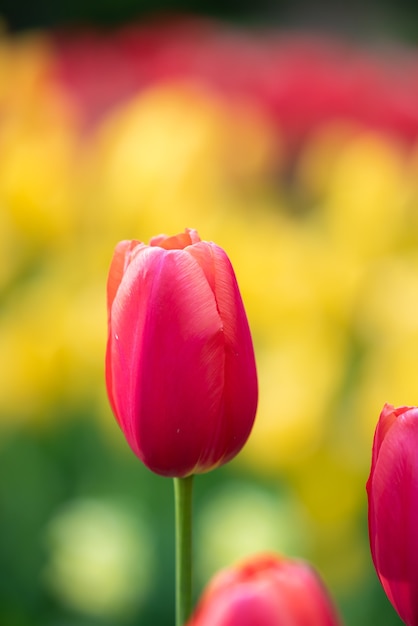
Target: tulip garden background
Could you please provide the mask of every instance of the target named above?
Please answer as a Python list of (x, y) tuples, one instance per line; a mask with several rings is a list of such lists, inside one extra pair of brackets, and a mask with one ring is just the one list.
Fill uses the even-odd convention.
[(106, 337), (105, 281), (114, 246), (121, 239), (149, 240), (155, 233), (178, 233), (188, 226), (225, 248), (234, 266), (253, 332), (261, 397), (255, 427), (245, 449), (231, 464), (195, 480), (195, 597), (214, 572), (244, 555), (268, 549), (310, 560), (322, 575), (347, 626), (401, 624), (379, 584), (369, 554), (365, 484), (369, 471), (373, 431), (383, 404), (417, 404), (418, 338), (418, 62), (416, 9), (411, 2), (404, 14), (388, 2), (340, 16), (321, 3), (315, 16), (309, 4), (259, 6), (257, 13), (247, 5), (161, 6), (171, 14), (154, 14), (146, 3), (137, 7), (127, 1), (117, 7), (107, 3), (52, 3), (35, 12), (36, 3), (4, 3), (0, 45), (0, 623), (9, 626), (120, 626), (172, 624), (173, 609), (173, 515), (171, 482), (148, 471), (130, 451), (112, 415), (105, 393), (103, 366)]

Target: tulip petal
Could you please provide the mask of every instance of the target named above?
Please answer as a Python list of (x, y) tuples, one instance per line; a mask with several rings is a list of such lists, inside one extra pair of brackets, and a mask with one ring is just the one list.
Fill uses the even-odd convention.
[(131, 252), (138, 246), (143, 244), (135, 240), (123, 240), (116, 246), (112, 260), (109, 272), (107, 284), (107, 293), (108, 309), (111, 309), (114, 299), (124, 274), (126, 268), (130, 261)]
[[(225, 391), (223, 408), (224, 418), (219, 421), (220, 430), (211, 448), (213, 457), (223, 456), (223, 463), (235, 456), (247, 439), (252, 428), (256, 411), (258, 391), (254, 352), (246, 314), (233, 269), (229, 259), (224, 251), (218, 245), (201, 242), (186, 250), (198, 261), (213, 292), (222, 322), (225, 339)], [(232, 449), (230, 443), (235, 433), (239, 434)]]
[(270, 626), (274, 625), (299, 626), (338, 626), (340, 621), (326, 590), (313, 569), (304, 561), (288, 559), (271, 555), (255, 555), (247, 561), (217, 573), (204, 592), (187, 626)]
[(198, 620), (199, 626), (212, 626), (216, 625), (227, 626), (270, 626), (275, 623), (277, 623), (273, 616), (279, 615), (277, 590), (273, 590), (273, 594), (269, 593), (260, 593), (260, 589), (255, 588), (253, 584), (232, 588), (218, 598), (216, 603), (213, 603)]
[(137, 240), (125, 240), (118, 243), (114, 252), (109, 271), (107, 285), (108, 328), (108, 338), (105, 363), (106, 377), (106, 384), (110, 403), (113, 411), (118, 420), (117, 411), (114, 398), (112, 378), (113, 380), (112, 369), (112, 352), (111, 348), (112, 340), (111, 316), (112, 306), (127, 266), (128, 266), (131, 259), (131, 253), (139, 246), (143, 246)]
[(387, 433), (390, 428), (396, 421), (398, 416), (402, 414), (409, 407), (404, 407), (396, 408), (389, 404), (385, 404), (380, 416), (376, 429), (373, 444), (373, 453), (372, 464), (374, 465), (377, 459), (380, 449), (381, 444), (386, 436)]
[(401, 409), (403, 411), (391, 425), (382, 441), (367, 485), (369, 500), (369, 528), (372, 556), (379, 577), (387, 595), (403, 620), (409, 625), (418, 624), (418, 578), (417, 574), (418, 552), (418, 464), (417, 460), (418, 440), (418, 409)]
[(114, 301), (112, 312), (112, 329), (115, 337), (112, 346), (112, 362), (119, 370), (114, 372), (114, 379), (129, 381), (117, 388), (117, 414), (124, 416), (121, 425), (132, 448), (152, 470), (168, 475), (174, 475), (181, 466), (183, 475), (190, 473), (197, 466), (219, 418), (219, 406), (222, 400), (224, 373), (224, 335), (215, 300), (199, 265), (183, 250), (166, 251), (158, 247), (146, 247), (132, 261), (125, 273), (123, 284)]
[(150, 242), (150, 246), (159, 246), (167, 250), (174, 249), (183, 249), (197, 242), (201, 241), (199, 236), (196, 230), (192, 229), (186, 229), (185, 232), (174, 236), (159, 235), (152, 238)]
[(132, 450), (152, 471), (167, 476), (181, 476), (208, 471), (228, 461), (239, 452), (248, 437), (254, 421), (257, 402), (257, 384), (254, 354), (247, 319), (232, 267), (226, 254), (215, 244), (201, 241), (196, 230), (186, 229), (185, 233), (172, 237), (161, 235), (154, 238), (149, 246), (138, 242), (121, 242), (116, 248), (108, 279), (108, 341), (106, 357), (106, 384), (112, 409)]
[[(153, 249), (135, 242), (136, 247), (127, 241), (122, 241), (116, 247), (109, 274), (108, 289), (109, 333), (106, 354), (106, 384), (109, 398), (112, 409), (119, 424), (130, 442), (132, 441), (132, 426), (130, 422), (130, 413), (131, 383), (130, 367), (144, 322), (145, 310), (140, 304), (141, 295), (137, 291), (135, 300), (130, 301), (130, 294), (133, 290), (132, 279), (132, 271), (128, 274), (127, 270), (133, 258), (137, 259), (134, 266), (139, 266), (140, 271), (146, 276), (145, 266), (148, 258), (154, 262), (158, 262), (158, 248)], [(123, 284), (121, 284), (121, 272), (123, 277)], [(126, 277), (131, 275), (131, 281)], [(143, 286), (140, 281), (138, 287)]]

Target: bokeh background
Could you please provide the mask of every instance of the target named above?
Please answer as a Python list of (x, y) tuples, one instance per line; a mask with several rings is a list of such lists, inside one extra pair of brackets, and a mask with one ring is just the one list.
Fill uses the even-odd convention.
[(260, 402), (256, 425), (246, 448), (232, 464), (195, 480), (195, 595), (215, 571), (246, 554), (268, 549), (311, 560), (328, 586), (347, 626), (401, 624), (378, 584), (369, 555), (365, 490), (374, 427), (383, 404), (418, 404), (418, 5), (413, 2), (353, 2), (343, 10), (328, 2), (181, 2), (73, 0), (69, 2), (1, 0), (0, 49), (0, 624), (7, 626), (164, 626), (173, 623), (173, 498), (171, 481), (151, 474), (130, 452), (111, 414), (105, 394), (103, 364), (106, 336), (105, 284), (113, 247), (122, 238), (147, 240), (157, 233), (173, 234), (191, 226), (225, 248), (234, 264), (253, 332), (259, 372)]

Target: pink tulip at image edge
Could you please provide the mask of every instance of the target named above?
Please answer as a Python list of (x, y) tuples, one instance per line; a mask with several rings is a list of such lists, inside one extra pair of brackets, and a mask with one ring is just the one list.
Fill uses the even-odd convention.
[(404, 407), (396, 408), (386, 403), (381, 413), (374, 436), (370, 476), (367, 485), (369, 511), (368, 516), (370, 544), (373, 561), (380, 581), (391, 603), (407, 626), (418, 626), (418, 407)]

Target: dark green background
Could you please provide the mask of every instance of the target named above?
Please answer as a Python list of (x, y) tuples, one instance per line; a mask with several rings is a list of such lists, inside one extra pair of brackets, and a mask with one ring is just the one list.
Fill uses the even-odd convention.
[(248, 0), (71, 0), (44, 0), (40, 2), (29, 0), (0, 0), (0, 11), (9, 29), (14, 30), (36, 27), (51, 27), (86, 24), (104, 25), (109, 26), (143, 18), (156, 13), (188, 13), (219, 18), (234, 22), (250, 24), (259, 23), (293, 28), (306, 27), (348, 34), (353, 37), (362, 39), (389, 38), (401, 39), (411, 43), (418, 41), (418, 3), (413, 0), (404, 0), (400, 3), (393, 0), (355, 0), (349, 3), (342, 3), (325, 0), (313, 2), (306, 0), (259, 0), (255, 3)]

